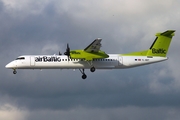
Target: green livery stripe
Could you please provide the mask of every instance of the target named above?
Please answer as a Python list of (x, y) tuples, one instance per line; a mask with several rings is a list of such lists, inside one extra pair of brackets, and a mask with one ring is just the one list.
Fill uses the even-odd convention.
[(148, 51), (149, 50), (147, 50), (143, 51), (133, 52), (125, 54), (121, 54), (121, 55), (126, 56), (146, 56), (146, 55)]

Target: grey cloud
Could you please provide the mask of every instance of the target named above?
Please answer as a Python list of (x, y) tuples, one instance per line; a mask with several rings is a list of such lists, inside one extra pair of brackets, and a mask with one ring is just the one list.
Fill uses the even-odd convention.
[[(6, 81), (0, 86), (1, 90), (4, 94), (8, 94), (12, 99), (16, 100), (19, 107), (26, 107), (33, 110), (34, 109), (70, 109), (73, 107), (79, 106), (103, 108), (113, 108), (132, 105), (135, 106), (147, 107), (158, 106), (179, 106), (179, 102), (178, 102), (180, 98), (175, 95), (178, 94), (174, 91), (170, 91), (165, 94), (155, 94), (151, 92), (148, 85), (152, 80), (143, 76), (148, 76), (149, 70), (143, 72), (141, 71), (146, 69), (140, 67), (138, 73), (135, 69), (131, 70), (126, 70), (118, 72), (118, 71), (109, 72), (114, 78), (108, 75), (103, 75), (103, 73), (97, 72), (99, 77), (90, 75), (86, 82), (81, 80), (80, 75), (81, 74), (75, 75), (78, 72), (71, 74), (78, 79), (72, 79), (71, 76), (65, 76), (61, 74), (69, 75), (67, 74), (72, 72), (69, 70), (60, 72), (55, 70), (51, 71), (47, 70), (42, 73), (34, 71), (28, 74), (40, 75), (38, 78), (28, 78), (21, 80), (20, 76), (10, 83)], [(160, 79), (158, 80), (163, 82), (162, 84), (168, 85), (170, 80), (162, 78), (162, 80)], [(27, 74), (26, 72), (21, 74)], [(55, 75), (57, 77), (51, 77)], [(168, 79), (173, 79), (172, 77)]]
[[(97, 120), (101, 119), (106, 120), (110, 120), (108, 119), (114, 120), (119, 119), (132, 120), (144, 119), (149, 120), (153, 119), (158, 120), (166, 120), (170, 119), (175, 120), (179, 118), (179, 109), (169, 107), (165, 107), (151, 108), (153, 107), (143, 108), (131, 106), (127, 106), (129, 107), (125, 107), (110, 109), (88, 109), (80, 107), (79, 107), (75, 109), (63, 111), (54, 111), (53, 113), (47, 110), (41, 111), (32, 111), (30, 117), (29, 115), (28, 120), (35, 119), (33, 120), (44, 119), (51, 119), (58, 120), (59, 118), (70, 119), (81, 120), (85, 119), (90, 120), (92, 119)], [(41, 116), (43, 117), (40, 117)]]

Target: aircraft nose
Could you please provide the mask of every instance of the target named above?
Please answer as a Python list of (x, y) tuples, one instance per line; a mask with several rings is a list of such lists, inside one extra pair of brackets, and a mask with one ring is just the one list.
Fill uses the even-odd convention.
[(13, 62), (8, 63), (5, 67), (6, 68), (14, 68), (15, 67)]

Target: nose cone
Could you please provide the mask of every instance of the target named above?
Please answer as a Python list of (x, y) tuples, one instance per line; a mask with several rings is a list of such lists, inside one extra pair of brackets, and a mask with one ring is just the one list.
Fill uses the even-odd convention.
[(4, 67), (6, 68), (14, 68), (15, 66), (13, 62), (11, 62)]
[(11, 64), (10, 63), (6, 65), (5, 68), (11, 68)]

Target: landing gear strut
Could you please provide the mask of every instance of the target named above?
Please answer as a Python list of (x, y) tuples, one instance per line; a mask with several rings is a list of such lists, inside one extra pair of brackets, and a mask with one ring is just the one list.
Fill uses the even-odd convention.
[(87, 77), (87, 76), (84, 71), (84, 69), (80, 70), (82, 69), (79, 69), (82, 74), (82, 79), (86, 79)]

